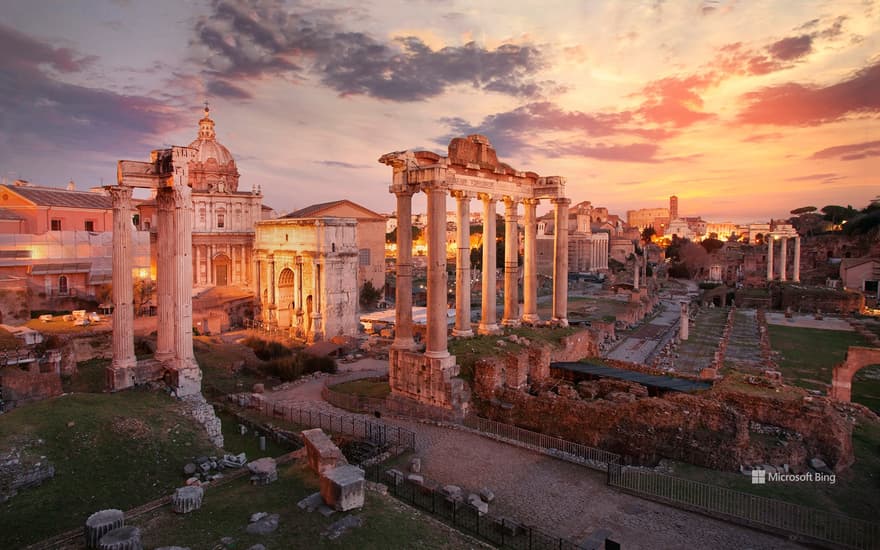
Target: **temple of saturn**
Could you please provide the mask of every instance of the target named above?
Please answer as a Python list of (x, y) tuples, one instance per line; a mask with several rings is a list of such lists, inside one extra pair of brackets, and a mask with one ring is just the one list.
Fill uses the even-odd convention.
[[(382, 156), (378, 161), (393, 168), (393, 178), (389, 191), (396, 195), (398, 220), (411, 219), (413, 194), (421, 191), (427, 193), (427, 329), (425, 352), (419, 353), (413, 338), (412, 302), (412, 235), (410, 223), (400, 223), (397, 228), (396, 307), (395, 339), (389, 354), (389, 380), (393, 398), (411, 399), (425, 405), (459, 414), (466, 412), (468, 398), (463, 380), (456, 377), (459, 367), (448, 349), (446, 246), (446, 197), (450, 194), (457, 200), (456, 294), (454, 336), (467, 337), (474, 335), (471, 323), (469, 230), (471, 198), (481, 201), (483, 210), (482, 306), (477, 332), (491, 335), (500, 331), (496, 309), (496, 205), (500, 200), (505, 207), (504, 303), (501, 325), (510, 326), (537, 322), (537, 233), (536, 208), (541, 199), (549, 199), (555, 206), (554, 263), (553, 268), (552, 323), (567, 326), (568, 206), (571, 201), (564, 196), (565, 180), (560, 176), (542, 177), (535, 173), (517, 171), (498, 160), (495, 151), (486, 136), (472, 135), (465, 138), (455, 138), (449, 144), (447, 158), (428, 151), (393, 152)], [(518, 205), (524, 205), (524, 225), (523, 302), (521, 315), (518, 294)]]
[[(799, 236), (795, 236), (775, 234), (770, 234), (768, 240), (767, 263), (767, 281), (774, 281), (778, 270), (779, 280), (784, 282), (788, 280), (787, 276), (788, 268), (787, 243), (789, 239), (794, 238), (794, 257), (792, 273), (792, 282), (800, 282), (800, 256), (801, 244)], [(780, 252), (778, 264), (778, 269), (774, 264), (774, 248), (777, 241), (780, 243)]]
[[(112, 198), (113, 217), (112, 258), (112, 288), (114, 307), (112, 338), (112, 362), (107, 371), (107, 386), (114, 392), (150, 380), (165, 378), (180, 397), (199, 394), (201, 389), (201, 372), (193, 354), (192, 327), (192, 201), (188, 178), (189, 164), (197, 152), (194, 148), (176, 146), (169, 149), (153, 150), (150, 162), (118, 161), (117, 185), (106, 187)], [(157, 279), (158, 337), (157, 348), (153, 359), (137, 362), (134, 351), (133, 324), (133, 283), (131, 237), (133, 228), (131, 199), (134, 188), (147, 188), (156, 191), (158, 210)]]

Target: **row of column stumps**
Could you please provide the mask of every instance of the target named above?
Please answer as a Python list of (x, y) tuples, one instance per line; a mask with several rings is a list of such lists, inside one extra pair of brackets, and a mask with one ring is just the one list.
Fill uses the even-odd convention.
[(779, 280), (784, 282), (787, 281), (787, 242), (790, 238), (794, 238), (794, 259), (792, 269), (792, 282), (800, 282), (800, 268), (801, 240), (800, 236), (790, 237), (785, 236), (776, 238), (770, 234), (767, 246), (767, 281), (775, 281), (777, 269), (774, 260), (774, 255), (775, 241), (780, 240), (780, 256), (781, 262), (778, 268), (779, 276)]
[[(537, 230), (536, 209), (539, 199), (523, 199), (524, 215), (523, 312), (519, 314), (518, 285), (518, 200), (504, 196), (505, 216), (504, 310), (501, 325), (512, 327), (539, 321), (537, 313)], [(447, 286), (445, 240), (445, 203), (447, 190), (439, 185), (426, 188), (428, 200), (427, 252), (428, 270), (428, 327), (426, 356), (436, 358), (448, 357), (446, 320)], [(457, 203), (456, 312), (453, 336), (473, 336), (470, 316), (470, 201), (475, 195), (464, 191), (452, 191)], [(500, 331), (497, 319), (496, 274), (496, 205), (499, 197), (481, 193), (476, 197), (483, 202), (483, 251), (481, 316), (477, 333), (494, 334)], [(394, 349), (415, 350), (412, 332), (412, 235), (410, 223), (400, 222), (397, 229), (396, 327)], [(552, 320), (567, 327), (568, 230), (567, 222), (569, 198), (551, 198), (555, 208)], [(411, 220), (413, 189), (396, 190), (398, 220)]]

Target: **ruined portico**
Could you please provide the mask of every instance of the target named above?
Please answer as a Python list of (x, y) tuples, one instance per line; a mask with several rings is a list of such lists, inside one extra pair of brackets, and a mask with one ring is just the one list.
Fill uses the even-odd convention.
[[(108, 387), (113, 391), (121, 390), (156, 377), (165, 377), (180, 397), (201, 394), (201, 372), (193, 354), (192, 331), (192, 199), (188, 179), (189, 164), (196, 151), (187, 147), (175, 147), (168, 149), (153, 150), (150, 162), (118, 161), (117, 185), (107, 187), (113, 202), (113, 268), (112, 273), (114, 310), (112, 335), (113, 357), (107, 372)], [(155, 190), (158, 208), (158, 245), (157, 302), (158, 309), (157, 348), (153, 359), (138, 363), (134, 354), (131, 251), (132, 213), (132, 192), (135, 187)]]
[[(457, 200), (458, 253), (456, 271), (455, 336), (467, 337), (473, 334), (470, 309), (469, 220), (470, 200), (477, 198), (483, 204), (483, 249), (481, 315), (477, 328), (479, 334), (494, 334), (500, 332), (497, 316), (496, 278), (496, 207), (499, 200), (504, 206), (505, 240), (504, 255), (504, 305), (501, 325), (508, 326), (537, 322), (536, 221), (535, 210), (541, 199), (552, 201), (557, 219), (567, 220), (569, 200), (564, 195), (564, 177), (542, 177), (533, 172), (520, 172), (501, 162), (486, 136), (472, 135), (465, 138), (455, 138), (450, 142), (446, 158), (428, 151), (405, 151), (386, 154), (378, 161), (393, 168), (393, 181), (388, 191), (396, 195), (398, 219), (405, 220), (411, 217), (413, 194), (423, 191), (427, 196), (427, 335), (424, 353), (418, 353), (412, 334), (412, 235), (408, 223), (399, 224), (397, 234), (396, 332), (389, 358), (389, 379), (393, 396), (406, 398), (459, 414), (466, 412), (467, 398), (463, 380), (457, 378), (458, 364), (448, 350), (446, 247), (446, 196), (452, 194)], [(560, 223), (554, 237), (554, 256), (552, 308), (552, 323), (567, 326), (567, 289), (568, 255), (567, 223)], [(518, 207), (524, 205), (524, 272), (522, 314), (518, 298)]]
[[(794, 239), (794, 255), (792, 269), (792, 282), (800, 282), (800, 270), (801, 240), (800, 236), (792, 236), (787, 233), (772, 233), (767, 235), (767, 281), (772, 281), (775, 279), (778, 271), (779, 280), (783, 282), (788, 281), (788, 263), (787, 244), (789, 239)], [(774, 261), (774, 250), (776, 242), (779, 242), (780, 255), (778, 259)]]

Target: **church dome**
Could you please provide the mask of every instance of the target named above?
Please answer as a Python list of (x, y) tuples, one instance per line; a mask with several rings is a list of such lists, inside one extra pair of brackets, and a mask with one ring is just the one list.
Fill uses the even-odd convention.
[(228, 149), (217, 141), (214, 128), (215, 124), (209, 115), (209, 110), (206, 105), (203, 118), (199, 122), (198, 138), (189, 144), (189, 147), (198, 151), (190, 166), (190, 179), (194, 191), (201, 192), (233, 192), (237, 190), (239, 175), (233, 156)]

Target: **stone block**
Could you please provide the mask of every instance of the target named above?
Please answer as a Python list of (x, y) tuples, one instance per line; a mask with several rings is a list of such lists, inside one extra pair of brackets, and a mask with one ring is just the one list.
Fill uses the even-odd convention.
[(133, 526), (124, 526), (111, 531), (102, 536), (98, 544), (98, 550), (142, 550), (142, 545), (140, 529)]
[(461, 500), (462, 496), (462, 491), (461, 487), (454, 485), (446, 485), (441, 488), (441, 493), (450, 500)]
[(277, 465), (275, 459), (266, 457), (254, 461), (248, 464), (248, 468), (252, 475), (251, 482), (257, 485), (266, 485), (277, 480)]
[(323, 431), (319, 428), (302, 431), (301, 435), (306, 447), (309, 465), (319, 476), (328, 470), (348, 463), (341, 451)]
[(484, 515), (488, 513), (488, 504), (484, 501), (476, 494), (471, 493), (467, 499), (468, 504), (475, 508), (480, 516)]
[(405, 476), (402, 472), (396, 469), (390, 469), (385, 472), (386, 477), (389, 479), (391, 485), (398, 486), (404, 482)]
[(325, 471), (320, 480), (320, 491), (325, 503), (330, 507), (339, 511), (346, 511), (362, 507), (364, 503), (364, 471), (355, 466), (346, 464)]
[(115, 509), (105, 509), (90, 515), (86, 522), (84, 535), (85, 533), (86, 547), (90, 549), (98, 548), (99, 541), (104, 535), (113, 530), (124, 526), (124, 515), (123, 511)]
[(172, 499), (172, 510), (177, 513), (185, 514), (199, 509), (201, 507), (204, 494), (203, 487), (190, 485), (176, 489)]
[(479, 495), (483, 501), (487, 503), (491, 503), (495, 498), (494, 492), (490, 489), (485, 487), (480, 490)]
[(414, 474), (409, 474), (406, 479), (410, 482), (413, 483), (421, 485), (424, 484), (424, 479), (422, 475), (416, 474), (412, 473)]
[(247, 534), (263, 535), (267, 535), (277, 530), (280, 518), (279, 514), (270, 514), (262, 517), (257, 521), (249, 523), (246, 529)]
[(413, 457), (410, 462), (410, 471), (413, 473), (420, 473), (421, 471), (421, 459), (418, 457)]

